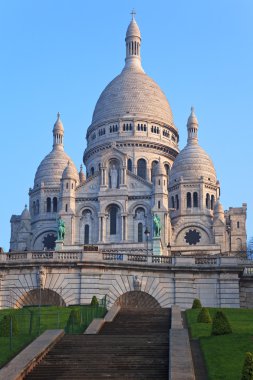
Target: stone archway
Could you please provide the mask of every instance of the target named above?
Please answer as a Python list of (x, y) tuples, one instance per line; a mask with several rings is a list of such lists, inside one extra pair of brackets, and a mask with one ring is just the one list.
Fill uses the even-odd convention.
[(56, 292), (50, 289), (33, 289), (26, 293), (16, 302), (16, 306), (18, 307), (29, 306), (47, 305), (48, 306), (66, 306), (66, 304), (61, 296)]
[(123, 294), (116, 300), (115, 304), (119, 305), (123, 308), (136, 309), (156, 309), (161, 308), (161, 307), (157, 300), (152, 296), (147, 293), (140, 291), (130, 291)]

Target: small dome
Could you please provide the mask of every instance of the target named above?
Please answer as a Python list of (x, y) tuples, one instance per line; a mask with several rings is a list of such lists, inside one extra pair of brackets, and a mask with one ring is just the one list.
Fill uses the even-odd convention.
[(157, 175), (165, 175), (166, 177), (166, 171), (164, 165), (161, 161), (160, 158), (158, 162), (155, 166), (154, 169), (154, 173), (155, 177)]
[(208, 155), (203, 148), (202, 148), (197, 144), (188, 144), (178, 155), (175, 160), (172, 166), (170, 177), (170, 184), (171, 186), (182, 177), (185, 179), (198, 179), (203, 176), (207, 181), (210, 177), (211, 182), (216, 184), (216, 174), (213, 163), (211, 159)]
[(126, 40), (129, 37), (137, 37), (141, 38), (141, 35), (140, 30), (138, 26), (136, 21), (135, 21), (134, 17), (133, 17), (128, 27), (126, 34)]
[(21, 215), (21, 220), (27, 220), (31, 219), (31, 216), (29, 211), (27, 207), (27, 205), (25, 205), (25, 207)]
[(79, 178), (79, 180), (80, 184), (84, 183), (86, 179), (85, 174), (84, 174), (82, 165), (80, 165)]
[(53, 185), (60, 186), (60, 181), (62, 177), (63, 172), (69, 162), (75, 169), (77, 174), (77, 170), (74, 164), (70, 157), (62, 150), (53, 149), (42, 161), (39, 166), (36, 173), (34, 183), (35, 186), (40, 185), (42, 181), (46, 185)]
[(218, 198), (214, 205), (214, 214), (224, 214), (224, 210), (222, 204), (220, 202), (219, 198)]
[(66, 167), (63, 172), (62, 177), (63, 180), (68, 179), (73, 179), (78, 182), (79, 177), (76, 169), (74, 165), (69, 160), (68, 163)]
[(53, 131), (56, 132), (64, 132), (63, 124), (60, 118), (60, 114), (58, 111), (57, 118), (57, 119), (54, 125)]
[(197, 125), (198, 127), (198, 121), (194, 111), (194, 107), (191, 107), (191, 113), (188, 119), (187, 124), (188, 127), (192, 125)]
[(202, 147), (199, 146), (198, 141), (198, 122), (192, 106), (191, 113), (188, 119), (187, 125), (188, 135), (187, 144), (185, 148), (180, 152), (173, 163), (171, 172), (170, 177), (170, 186), (174, 185), (180, 178), (192, 180), (200, 179), (202, 177), (206, 180), (210, 181), (214, 184), (216, 184), (216, 174), (212, 160)]

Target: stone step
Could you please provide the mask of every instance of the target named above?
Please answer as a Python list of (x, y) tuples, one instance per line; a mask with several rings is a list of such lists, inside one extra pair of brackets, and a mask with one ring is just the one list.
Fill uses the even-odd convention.
[(58, 342), (42, 361), (26, 378), (28, 380), (56, 380), (60, 379), (77, 380), (115, 379), (119, 380), (130, 379), (154, 379), (158, 380), (163, 379), (168, 379), (169, 335), (170, 313), (169, 309), (153, 309), (148, 311), (138, 310), (121, 310), (113, 322), (105, 323), (99, 335), (65, 335), (60, 342)]

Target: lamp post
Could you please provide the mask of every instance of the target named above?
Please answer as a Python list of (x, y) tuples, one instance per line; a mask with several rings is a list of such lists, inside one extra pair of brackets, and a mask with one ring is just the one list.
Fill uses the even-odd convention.
[(150, 234), (150, 232), (148, 228), (147, 226), (144, 232), (145, 236), (146, 234), (147, 246), (147, 257), (148, 255), (148, 238)]

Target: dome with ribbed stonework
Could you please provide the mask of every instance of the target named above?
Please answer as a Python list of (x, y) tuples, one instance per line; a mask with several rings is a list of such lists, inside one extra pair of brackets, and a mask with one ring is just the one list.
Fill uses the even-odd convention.
[(95, 107), (92, 120), (92, 126), (97, 125), (117, 119), (128, 117), (140, 117), (149, 120), (153, 120), (166, 124), (173, 125), (173, 117), (171, 109), (165, 95), (156, 82), (147, 75), (144, 71), (141, 64), (141, 56), (140, 52), (141, 46), (141, 37), (139, 27), (133, 17), (128, 27), (126, 35), (126, 54), (125, 65), (120, 75), (119, 75), (109, 83), (100, 96)]

